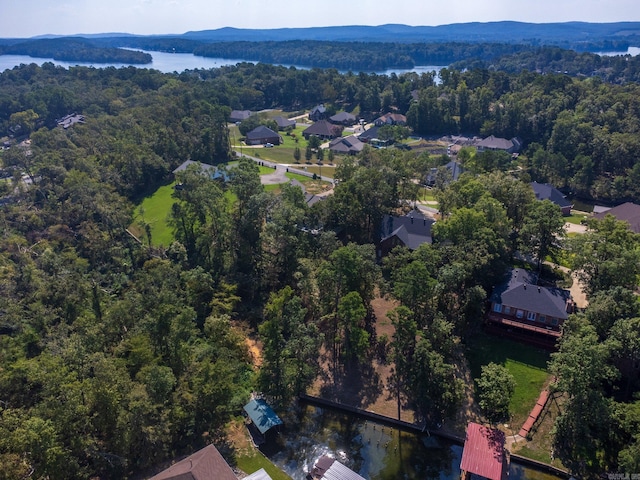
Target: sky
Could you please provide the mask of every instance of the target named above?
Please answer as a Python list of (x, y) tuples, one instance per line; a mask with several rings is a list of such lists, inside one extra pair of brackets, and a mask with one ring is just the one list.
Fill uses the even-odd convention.
[(368, 0), (0, 0), (0, 38), (24, 38), (47, 34), (65, 35), (89, 33), (178, 34), (190, 31), (215, 29), (227, 26), (241, 28), (267, 28), (360, 25), (381, 25), (391, 23), (432, 26), (456, 23), (510, 20), (537, 23), (576, 21), (599, 22), (640, 21), (640, 2), (635, 0)]

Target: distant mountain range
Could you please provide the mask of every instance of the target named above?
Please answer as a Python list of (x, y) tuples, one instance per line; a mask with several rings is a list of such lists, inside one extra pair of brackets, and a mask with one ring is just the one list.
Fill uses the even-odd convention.
[[(399, 24), (390, 24), (378, 26), (361, 26), (357, 25), (326, 27), (265, 29), (244, 29), (228, 27), (211, 30), (193, 31), (178, 35), (134, 35), (122, 33), (80, 34), (74, 36), (96, 39), (117, 38), (180, 38), (201, 42), (272, 41), (307, 40), (343, 42), (355, 41), (366, 42), (399, 42), (403, 43), (426, 42), (518, 43), (541, 45), (560, 45), (615, 41), (629, 41), (640, 44), (640, 22), (595, 23), (575, 22), (538, 24), (509, 21), (482, 23), (464, 23), (436, 26), (411, 26)], [(54, 34), (36, 38), (55, 38)], [(9, 43), (15, 43), (18, 39), (11, 39)], [(1, 43), (7, 43), (7, 38)]]

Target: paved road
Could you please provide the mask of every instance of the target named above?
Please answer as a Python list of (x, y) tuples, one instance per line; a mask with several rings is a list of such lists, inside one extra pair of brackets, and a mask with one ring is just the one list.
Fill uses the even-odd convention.
[[(299, 174), (312, 178), (313, 174), (299, 167), (285, 164), (280, 164), (272, 162), (259, 158), (248, 155), (243, 153), (242, 156), (246, 157), (263, 166), (274, 168), (274, 172), (275, 173), (261, 176), (261, 180), (263, 184), (276, 184), (289, 182), (285, 174), (288, 172)], [(333, 184), (333, 178), (322, 175), (321, 180), (324, 181), (329, 182)], [(236, 153), (240, 153), (240, 149), (235, 149)]]

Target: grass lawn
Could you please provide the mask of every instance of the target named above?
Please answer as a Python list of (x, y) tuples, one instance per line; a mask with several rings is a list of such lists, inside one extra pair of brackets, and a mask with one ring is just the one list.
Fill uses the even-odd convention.
[(483, 333), (479, 333), (467, 347), (467, 357), (474, 380), (480, 376), (482, 366), (492, 362), (499, 364), (507, 368), (514, 378), (517, 384), (510, 405), (510, 411), (512, 415), (512, 428), (517, 431), (527, 418), (549, 376), (547, 369), (547, 363), (550, 357), (548, 352), (534, 347)]
[(147, 223), (151, 226), (151, 241), (154, 246), (169, 246), (174, 239), (173, 234), (167, 220), (175, 199), (172, 198), (175, 182), (162, 186), (151, 195), (144, 198), (141, 204), (136, 207), (134, 214), (134, 221), (129, 228), (139, 239), (146, 241), (146, 235), (144, 229), (140, 224), (141, 220)]
[(583, 220), (584, 220), (586, 216), (587, 218), (591, 216), (589, 213), (575, 210), (573, 210), (571, 215), (569, 216), (564, 217), (564, 220), (569, 223), (580, 225)]

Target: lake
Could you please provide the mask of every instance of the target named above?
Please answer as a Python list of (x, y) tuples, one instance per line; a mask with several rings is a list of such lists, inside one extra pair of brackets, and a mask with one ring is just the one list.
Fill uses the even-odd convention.
[[(364, 477), (371, 480), (431, 479), (448, 480), (459, 480), (462, 446), (436, 436), (422, 435), (382, 425), (355, 415), (301, 403), (297, 410), (289, 412), (283, 417), (284, 428), (275, 445), (261, 448), (270, 460), (295, 480), (304, 480), (318, 458), (327, 453)], [(560, 478), (512, 462), (509, 473), (509, 480), (556, 480)]]
[[(153, 56), (152, 63), (141, 65), (132, 65), (139, 68), (152, 68), (164, 73), (182, 72), (186, 70), (201, 69), (208, 69), (237, 64), (242, 62), (257, 63), (241, 59), (234, 59), (214, 58), (198, 56), (188, 53), (172, 53), (152, 51), (142, 51)], [(113, 66), (117, 68), (131, 66), (131, 64), (114, 63), (98, 64), (94, 63), (61, 61), (48, 58), (36, 58), (23, 55), (1, 55), (0, 60), (0, 72), (22, 64), (29, 64), (34, 63), (40, 65), (47, 62), (67, 68), (79, 65), (100, 68)], [(418, 73), (439, 72), (442, 66), (417, 66), (411, 69), (391, 69), (371, 73), (391, 75), (393, 73), (398, 74), (412, 72)], [(300, 69), (309, 69), (309, 67), (295, 66)], [(287, 67), (292, 65), (283, 65)]]

